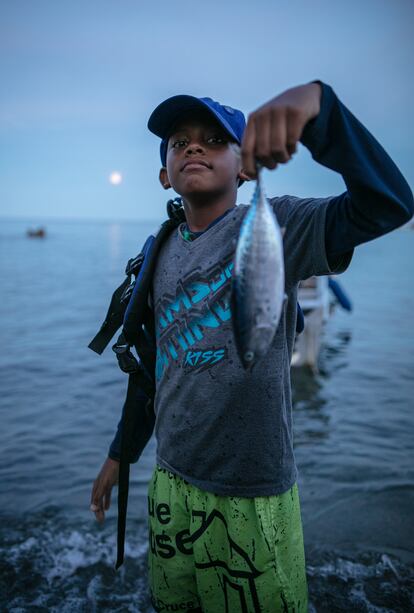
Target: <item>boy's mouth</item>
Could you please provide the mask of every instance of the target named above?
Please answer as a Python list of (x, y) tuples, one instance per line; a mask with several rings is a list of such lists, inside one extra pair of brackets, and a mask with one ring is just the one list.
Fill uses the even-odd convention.
[(189, 160), (184, 163), (184, 164), (181, 169), (181, 171), (188, 170), (196, 170), (202, 168), (206, 168), (211, 169), (211, 165), (209, 165), (206, 161), (202, 160)]

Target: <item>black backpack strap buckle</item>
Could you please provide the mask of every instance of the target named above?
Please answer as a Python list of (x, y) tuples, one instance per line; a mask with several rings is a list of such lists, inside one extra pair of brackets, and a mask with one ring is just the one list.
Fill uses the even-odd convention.
[(116, 355), (118, 362), (119, 366), (124, 373), (130, 374), (140, 372), (141, 369), (138, 361), (132, 353), (130, 349), (130, 345), (125, 342), (121, 335), (118, 339), (116, 343), (112, 347), (112, 349)]
[(143, 253), (140, 253), (134, 258), (129, 259), (125, 270), (125, 274), (130, 277), (132, 275), (137, 276), (145, 257)]
[(177, 224), (185, 221), (185, 216), (181, 198), (177, 196), (177, 198), (169, 200), (166, 205), (168, 217), (172, 220), (176, 222)]
[(123, 304), (128, 304), (129, 301), (134, 289), (136, 280), (135, 282), (135, 280), (128, 285), (127, 285), (122, 294), (120, 298), (120, 302)]

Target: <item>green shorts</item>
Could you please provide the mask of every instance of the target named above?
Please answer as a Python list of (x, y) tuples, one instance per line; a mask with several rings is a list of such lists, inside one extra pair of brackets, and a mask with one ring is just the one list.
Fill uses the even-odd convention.
[(248, 613), (307, 612), (307, 589), (302, 528), (298, 490), (296, 483), (287, 491), (279, 495), (252, 498), (221, 496), (201, 490), (173, 473), (156, 466), (148, 487), (149, 531), (149, 584), (153, 606), (156, 611), (188, 611), (210, 613)]

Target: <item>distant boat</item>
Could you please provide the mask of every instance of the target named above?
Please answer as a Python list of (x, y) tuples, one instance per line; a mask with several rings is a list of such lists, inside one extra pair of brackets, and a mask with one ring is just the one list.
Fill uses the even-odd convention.
[(323, 326), (331, 315), (336, 303), (348, 311), (352, 311), (352, 304), (342, 287), (336, 280), (328, 276), (310, 277), (300, 283), (298, 291), (298, 300), (304, 315), (305, 326), (303, 332), (296, 335), (291, 366), (309, 366), (316, 374), (318, 371), (318, 360), (321, 344)]
[(46, 236), (46, 232), (45, 228), (41, 227), (37, 228), (39, 229), (28, 229), (26, 233), (27, 237), (32, 238), (43, 238)]

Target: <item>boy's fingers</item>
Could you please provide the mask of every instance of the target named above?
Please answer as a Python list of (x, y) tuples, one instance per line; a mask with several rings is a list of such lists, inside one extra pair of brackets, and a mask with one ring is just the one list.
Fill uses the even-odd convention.
[(111, 501), (111, 492), (110, 490), (106, 493), (105, 498), (105, 500), (104, 509), (107, 510), (109, 509)]
[(286, 147), (288, 151), (291, 155), (296, 152), (297, 148), (297, 144), (300, 139), (303, 128), (303, 118), (296, 112), (290, 111), (288, 114), (288, 119), (286, 129)]
[(92, 503), (97, 499), (99, 498), (99, 494), (100, 486), (99, 480), (98, 479), (94, 481), (92, 490), (91, 495), (91, 503)]
[(95, 501), (91, 503), (90, 508), (91, 512), (97, 513), (102, 511), (103, 510), (103, 506), (101, 501)]
[(94, 487), (91, 494), (91, 498), (90, 502), (91, 508), (92, 511), (92, 506), (97, 507), (97, 508), (103, 506), (101, 505), (102, 497), (103, 497), (98, 488), (99, 487)]
[(254, 119), (251, 117), (249, 117), (244, 134), (242, 141), (241, 151), (242, 163), (243, 168), (246, 174), (252, 178), (255, 178), (256, 174), (256, 167), (254, 155), (255, 143), (256, 136), (255, 131)]
[(103, 523), (105, 519), (104, 511), (101, 509), (99, 509), (99, 510), (95, 512), (95, 515), (96, 519), (99, 523)]
[(95, 503), (91, 503), (90, 508), (91, 512), (95, 513), (95, 517), (97, 521), (101, 523), (103, 522), (105, 518), (104, 511), (101, 504), (96, 504), (96, 501)]
[(286, 147), (287, 137), (286, 115), (283, 113), (274, 111), (272, 114), (272, 118), (270, 139), (271, 155), (276, 162), (285, 163), (289, 161), (290, 157)]
[(257, 116), (255, 123), (256, 128), (255, 157), (261, 164), (268, 168), (274, 165), (274, 160), (272, 159), (271, 146), (271, 119), (269, 113), (264, 113)]
[(91, 494), (90, 507), (91, 512), (97, 513), (102, 510), (102, 504), (103, 496), (100, 492), (100, 487), (99, 489), (98, 484), (94, 484), (94, 486)]
[(295, 152), (300, 135), (300, 127), (296, 117), (290, 117), (288, 112), (270, 108), (265, 111), (250, 116), (246, 128), (242, 143), (241, 153), (243, 167), (246, 173), (252, 178), (256, 178), (256, 160), (269, 169), (275, 169), (279, 163), (287, 163)]
[(296, 143), (292, 143), (292, 144), (287, 143), (286, 148), (290, 156), (292, 156), (295, 152), (296, 154), (297, 149), (297, 145)]

